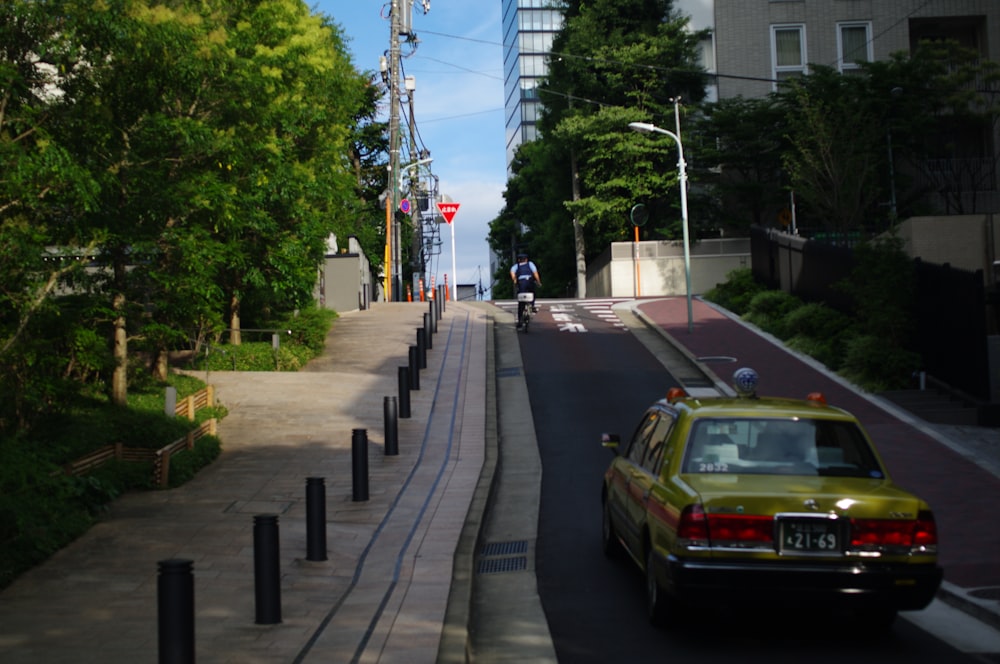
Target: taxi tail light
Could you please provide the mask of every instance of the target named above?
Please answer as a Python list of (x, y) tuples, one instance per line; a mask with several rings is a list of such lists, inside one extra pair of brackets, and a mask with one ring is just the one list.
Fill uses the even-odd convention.
[(677, 532), (677, 537), (682, 546), (707, 546), (709, 542), (707, 517), (701, 504), (691, 504), (684, 508), (680, 517)]
[(735, 545), (771, 545), (774, 537), (774, 522), (772, 516), (732, 514), (706, 514), (701, 504), (694, 504), (686, 507), (681, 514), (677, 536), (686, 546)]
[(886, 519), (851, 519), (851, 548), (863, 550), (905, 549), (915, 552), (926, 552), (935, 551), (938, 543), (936, 524), (932, 511), (920, 511), (916, 520)]
[(772, 545), (774, 540), (774, 520), (772, 516), (766, 515), (716, 514), (709, 516), (708, 523), (709, 536), (714, 545)]

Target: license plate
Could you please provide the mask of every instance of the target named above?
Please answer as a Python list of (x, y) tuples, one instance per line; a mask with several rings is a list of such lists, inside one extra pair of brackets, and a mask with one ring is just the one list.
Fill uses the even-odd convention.
[(840, 531), (837, 521), (828, 519), (803, 519), (801, 520), (785, 520), (781, 522), (781, 551), (787, 552), (838, 553), (842, 550)]

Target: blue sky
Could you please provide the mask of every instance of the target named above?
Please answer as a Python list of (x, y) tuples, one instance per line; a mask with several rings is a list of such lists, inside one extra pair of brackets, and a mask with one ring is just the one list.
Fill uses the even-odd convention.
[[(412, 55), (404, 59), (403, 71), (416, 78), (415, 111), (418, 133), (431, 153), (433, 171), (439, 178), (441, 191), (461, 206), (454, 219), (455, 261), (459, 284), (490, 285), (489, 254), (486, 239), (488, 224), (502, 209), (506, 177), (500, 0), (432, 0), (430, 12), (424, 15), (419, 1), (414, 8), (413, 27), (420, 41)], [(330, 17), (343, 29), (356, 69), (378, 71), (379, 57), (388, 51), (390, 42), (389, 3), (385, 0), (313, 0), (313, 11)], [(447, 272), (449, 283), (454, 283), (450, 230), (442, 225), (442, 252), (433, 268), (439, 285)], [(405, 55), (411, 51), (405, 44), (400, 52)]]

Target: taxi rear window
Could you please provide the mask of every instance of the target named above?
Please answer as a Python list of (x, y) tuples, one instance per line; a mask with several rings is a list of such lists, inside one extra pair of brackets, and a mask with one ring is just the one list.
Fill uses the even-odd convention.
[(884, 477), (884, 473), (859, 427), (854, 422), (835, 420), (816, 420), (800, 418), (774, 419), (706, 418), (694, 422), (688, 439), (681, 471), (687, 473), (786, 474), (878, 478)]

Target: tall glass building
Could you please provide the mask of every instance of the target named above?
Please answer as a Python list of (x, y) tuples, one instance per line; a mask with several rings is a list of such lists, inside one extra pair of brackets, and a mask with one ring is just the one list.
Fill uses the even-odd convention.
[(561, 29), (563, 20), (561, 10), (552, 8), (556, 3), (551, 0), (503, 0), (502, 18), (503, 30), (506, 139), (506, 158), (508, 167), (519, 144), (536, 139), (536, 125), (541, 106), (538, 97), (537, 88), (547, 71), (547, 62), (555, 34)]

